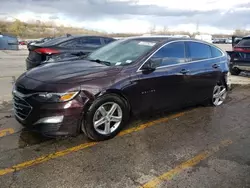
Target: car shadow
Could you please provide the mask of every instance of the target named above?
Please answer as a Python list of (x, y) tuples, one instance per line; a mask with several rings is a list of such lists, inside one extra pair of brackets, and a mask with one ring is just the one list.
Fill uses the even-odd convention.
[(250, 72), (242, 72), (239, 76), (250, 78)]
[[(19, 148), (24, 148), (28, 146), (36, 145), (40, 145), (44, 144), (47, 145), (46, 143), (52, 144), (56, 144), (59, 147), (71, 147), (76, 145), (91, 142), (93, 141), (89, 139), (82, 133), (76, 136), (66, 136), (48, 137), (44, 136), (41, 134), (36, 132), (32, 132), (32, 131), (25, 128), (24, 127), (20, 133), (19, 142)], [(200, 107), (204, 107), (204, 105), (191, 105), (189, 106), (184, 108), (172, 110), (167, 110), (154, 112), (150, 111), (136, 116), (131, 116), (130, 120), (127, 123), (123, 130), (139, 126), (139, 125), (151, 122), (156, 120), (162, 118), (168, 117), (175, 114), (184, 112), (189, 111), (195, 108)]]
[(25, 128), (23, 128), (20, 133), (19, 140), (19, 148), (26, 148), (24, 147), (40, 144), (54, 139), (50, 138), (49, 138), (42, 135), (36, 132), (33, 132)]

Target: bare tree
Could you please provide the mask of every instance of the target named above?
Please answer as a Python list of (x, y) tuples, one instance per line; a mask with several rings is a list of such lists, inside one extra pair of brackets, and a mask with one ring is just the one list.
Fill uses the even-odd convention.
[(239, 36), (243, 36), (250, 35), (250, 31), (248, 30), (240, 29), (236, 29), (233, 34), (234, 35)]
[(163, 33), (166, 34), (170, 31), (169, 30), (167, 26), (164, 26), (163, 29)]
[(149, 31), (150, 34), (154, 34), (156, 32), (156, 28), (155, 24), (154, 24), (150, 26)]

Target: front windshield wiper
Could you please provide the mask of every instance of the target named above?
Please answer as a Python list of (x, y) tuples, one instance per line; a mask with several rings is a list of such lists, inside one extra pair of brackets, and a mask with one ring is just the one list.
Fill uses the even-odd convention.
[(95, 62), (101, 64), (103, 64), (109, 66), (111, 65), (111, 63), (107, 61), (103, 61), (99, 59), (87, 59), (90, 61)]

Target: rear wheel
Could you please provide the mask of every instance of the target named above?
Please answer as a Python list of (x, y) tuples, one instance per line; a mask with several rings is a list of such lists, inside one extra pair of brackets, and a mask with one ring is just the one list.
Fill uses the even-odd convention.
[(239, 75), (241, 72), (241, 70), (237, 68), (231, 68), (230, 71), (231, 74), (234, 75)]
[(106, 140), (112, 138), (118, 134), (123, 127), (127, 119), (128, 119), (129, 113), (128, 107), (125, 100), (116, 95), (110, 94), (112, 95), (107, 95), (100, 98), (95, 101), (94, 102), (90, 107), (84, 119), (85, 119), (82, 123), (82, 130), (90, 139), (98, 141), (102, 140)]
[(226, 84), (217, 84), (214, 86), (212, 98), (211, 102), (213, 106), (219, 106), (224, 103), (225, 99), (226, 101), (227, 93), (227, 89), (225, 85)]

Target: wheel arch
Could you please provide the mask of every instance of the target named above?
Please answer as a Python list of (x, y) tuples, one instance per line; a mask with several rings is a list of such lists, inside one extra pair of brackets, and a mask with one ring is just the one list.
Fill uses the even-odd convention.
[(229, 80), (229, 76), (230, 76), (229, 72), (225, 72), (227, 71), (223, 72), (222, 73), (222, 74), (219, 80), (218, 81), (219, 84), (224, 84), (227, 90), (230, 90)]
[(84, 117), (94, 101), (96, 99), (105, 95), (112, 95), (112, 94), (117, 96), (121, 98), (127, 106), (128, 108), (129, 114), (133, 113), (132, 112), (131, 107), (131, 105), (127, 97), (121, 90), (117, 89), (109, 89), (104, 92), (101, 92), (96, 95), (94, 99), (92, 99), (88, 100), (84, 106), (82, 113), (83, 120), (85, 119)]
[(124, 101), (129, 109), (129, 113), (131, 113), (131, 105), (128, 98), (121, 90), (117, 89), (109, 89), (105, 91), (101, 96), (111, 94), (117, 95), (119, 97), (123, 100), (124, 100)]

